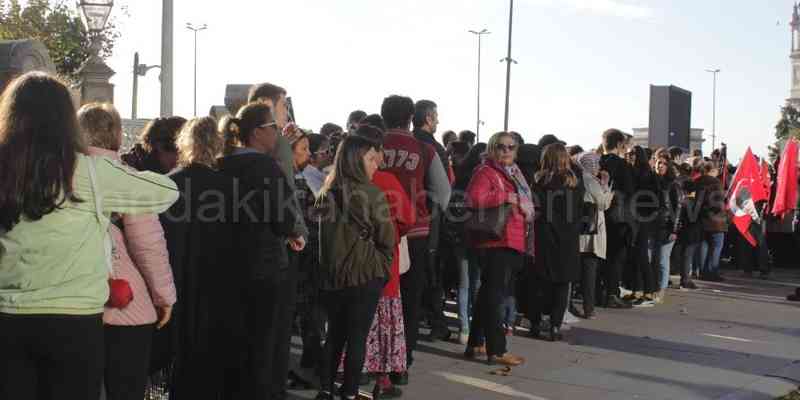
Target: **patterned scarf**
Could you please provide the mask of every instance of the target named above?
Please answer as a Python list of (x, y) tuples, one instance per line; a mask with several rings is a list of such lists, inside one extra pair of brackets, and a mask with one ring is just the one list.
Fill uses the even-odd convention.
[(526, 254), (532, 257), (535, 257), (534, 207), (532, 195), (532, 191), (520, 169), (516, 164), (509, 166), (503, 166), (493, 160), (487, 159), (486, 162), (497, 170), (502, 172), (510, 181), (514, 183), (519, 200), (519, 207), (525, 217), (526, 243)]

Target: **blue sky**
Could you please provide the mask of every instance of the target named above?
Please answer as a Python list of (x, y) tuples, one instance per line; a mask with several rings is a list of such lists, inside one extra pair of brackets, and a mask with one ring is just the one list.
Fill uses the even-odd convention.
[[(708, 0), (515, 0), (513, 55), (520, 63), (512, 68), (510, 127), (534, 142), (544, 133), (554, 133), (568, 142), (593, 148), (605, 128), (615, 127), (628, 131), (648, 124), (649, 84), (680, 86), (693, 92), (693, 126), (711, 131), (712, 77), (705, 69), (719, 67), (717, 132), (737, 159), (748, 145), (762, 155), (773, 140), (773, 129), (790, 88), (790, 34), (788, 23), (793, 2), (784, 0), (734, 1)], [(483, 40), (482, 135), (502, 129), (506, 66), (499, 62), (506, 50), (508, 11), (507, 0), (308, 0), (276, 1), (230, 0), (223, 2), (175, 0), (175, 113), (186, 116), (192, 115), (192, 34), (183, 27), (187, 21), (209, 24), (209, 29), (199, 35), (198, 110), (202, 115), (214, 104), (223, 104), (225, 84), (268, 81), (285, 86), (293, 97), (300, 125), (316, 130), (328, 120), (343, 125), (348, 113), (357, 108), (376, 113), (384, 96), (394, 93), (435, 100), (439, 105), (441, 130), (475, 129), (476, 40), (467, 30), (486, 28), (493, 32)], [(130, 116), (132, 53), (138, 50), (144, 64), (160, 63), (160, 1), (117, 0), (115, 12), (121, 23), (122, 37), (109, 64), (117, 71), (115, 101), (124, 116)], [(156, 117), (159, 107), (158, 70), (140, 79), (139, 116)]]

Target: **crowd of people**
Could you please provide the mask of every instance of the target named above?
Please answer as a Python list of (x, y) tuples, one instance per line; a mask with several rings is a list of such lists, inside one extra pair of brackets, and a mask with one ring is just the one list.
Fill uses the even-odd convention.
[[(763, 229), (754, 248), (731, 229), (725, 199), (730, 170), (723, 150), (706, 157), (676, 148), (651, 149), (633, 145), (631, 136), (612, 128), (599, 135), (600, 146), (586, 150), (550, 134), (528, 144), (518, 132), (497, 132), (485, 143), (476, 143), (476, 133), (447, 131), (437, 140), (438, 110), (435, 102), (394, 95), (385, 98), (378, 113), (352, 112), (344, 128), (329, 122), (314, 134), (291, 121), (286, 89), (267, 83), (252, 86), (247, 103), (226, 119), (162, 117), (150, 122), (133, 149), (121, 149), (123, 125), (113, 105), (92, 103), (75, 110), (68, 88), (55, 77), (32, 72), (14, 79), (0, 97), (0, 354), (0, 399), (88, 399), (139, 400), (162, 393), (173, 399), (285, 399), (289, 388), (318, 389), (317, 400), (359, 398), (359, 387), (373, 384), (372, 398), (398, 398), (411, 379), (421, 329), (428, 340), (461, 342), (465, 358), (513, 368), (526, 362), (508, 350), (507, 336), (525, 333), (533, 339), (560, 341), (566, 316), (598, 319), (597, 307), (624, 309), (653, 307), (665, 300), (669, 287), (696, 290), (695, 280), (721, 281), (720, 261), (725, 253), (752, 275), (753, 265), (769, 278), (770, 254)], [(302, 354), (296, 366), (289, 362), (292, 335), (302, 339)], [(444, 309), (455, 303), (458, 322), (452, 330)], [(671, 270), (680, 274), (680, 281), (670, 282)]]

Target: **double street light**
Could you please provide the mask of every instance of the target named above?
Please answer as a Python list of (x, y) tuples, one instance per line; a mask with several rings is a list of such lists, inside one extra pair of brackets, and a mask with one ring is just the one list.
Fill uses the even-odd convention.
[(197, 32), (205, 30), (208, 28), (206, 24), (196, 26), (191, 23), (187, 23), (186, 28), (194, 33), (194, 116), (197, 117)]

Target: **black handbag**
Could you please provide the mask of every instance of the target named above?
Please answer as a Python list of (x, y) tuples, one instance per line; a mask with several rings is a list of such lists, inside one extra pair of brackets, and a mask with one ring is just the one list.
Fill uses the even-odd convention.
[(480, 209), (470, 209), (471, 214), (465, 223), (465, 230), (479, 237), (491, 240), (498, 240), (502, 238), (505, 232), (505, 228), (512, 211), (512, 204), (503, 204), (497, 207)]
[(592, 202), (585, 201), (582, 203), (581, 216), (581, 235), (596, 235), (598, 232), (599, 219), (598, 208), (596, 204)]

